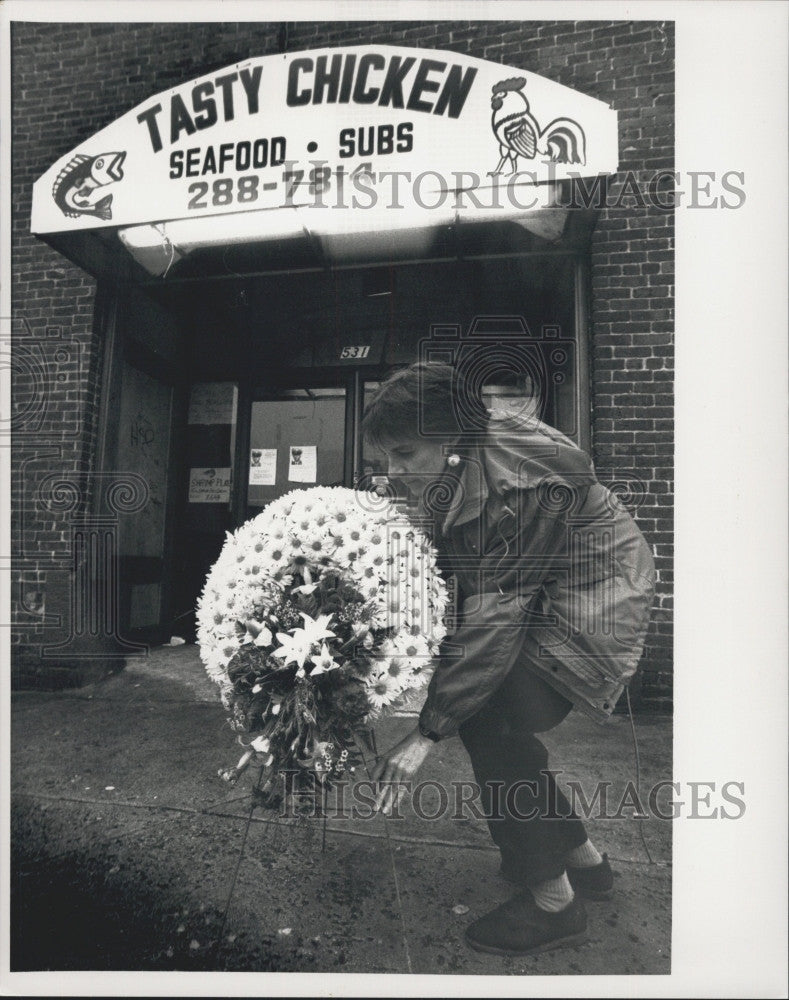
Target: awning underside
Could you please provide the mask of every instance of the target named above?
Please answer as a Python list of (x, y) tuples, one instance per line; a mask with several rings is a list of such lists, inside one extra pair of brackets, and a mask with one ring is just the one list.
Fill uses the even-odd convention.
[(53, 247), (98, 279), (114, 277), (144, 283), (167, 284), (205, 278), (384, 264), (502, 254), (583, 250), (588, 244), (597, 214), (596, 210), (553, 207), (500, 220), (458, 215), (407, 228), (360, 226), (344, 233), (340, 227), (330, 232), (312, 228), (305, 217), (296, 219), (298, 213), (281, 210), (286, 215), (273, 226), (271, 217), (256, 227), (258, 213), (227, 217), (185, 220), (117, 229), (109, 227), (41, 237)]

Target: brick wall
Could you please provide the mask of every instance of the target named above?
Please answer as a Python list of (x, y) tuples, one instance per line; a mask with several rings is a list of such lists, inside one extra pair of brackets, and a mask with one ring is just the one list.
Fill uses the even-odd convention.
[[(671, 694), (673, 337), (673, 214), (644, 204), (624, 186), (627, 172), (643, 184), (659, 169), (673, 170), (673, 25), (669, 22), (400, 22), (149, 24), (13, 24), (12, 29), (13, 129), (13, 311), (16, 324), (26, 320), (34, 338), (54, 357), (58, 345), (67, 352), (48, 384), (49, 421), (14, 447), (13, 542), (16, 558), (14, 601), (33, 604), (59, 567), (53, 557), (68, 557), (69, 513), (20, 516), (20, 506), (44, 468), (70, 474), (88, 471), (94, 454), (101, 354), (92, 327), (94, 282), (28, 234), (32, 182), (56, 159), (149, 95), (247, 57), (326, 45), (374, 42), (445, 48), (531, 70), (610, 104), (619, 111), (621, 172), (613, 181), (593, 238), (591, 291), (593, 454), (601, 471), (626, 472), (644, 482), (645, 496), (636, 516), (655, 552), (659, 580), (656, 608), (644, 657), (642, 696), (653, 703), (665, 703)], [(17, 604), (13, 642), (26, 646), (42, 642), (40, 616)], [(32, 377), (19, 366), (14, 373), (15, 406), (21, 407), (31, 392)], [(31, 466), (30, 459), (46, 445), (52, 452)], [(62, 340), (45, 336), (52, 326), (62, 328)]]

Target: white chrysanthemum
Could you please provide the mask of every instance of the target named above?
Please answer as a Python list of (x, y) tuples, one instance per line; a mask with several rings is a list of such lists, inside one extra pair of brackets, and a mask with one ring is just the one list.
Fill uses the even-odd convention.
[[(410, 686), (423, 685), (426, 672), (420, 669), (446, 633), (442, 620), (447, 604), (446, 588), (435, 568), (435, 551), (424, 536), (404, 519), (403, 513), (385, 498), (337, 487), (318, 487), (292, 491), (269, 504), (263, 512), (226, 536), (222, 552), (209, 573), (197, 607), (198, 641), (207, 672), (220, 686), (223, 701), (232, 701), (232, 688), (226, 674), (228, 662), (243, 643), (252, 642), (245, 623), (265, 620), (266, 612), (291, 591), (294, 573), (315, 583), (326, 571), (338, 572), (370, 602), (369, 641), (376, 635), (375, 670), (365, 681), (372, 706), (378, 711)], [(383, 630), (388, 630), (396, 641), (380, 642)]]
[(377, 647), (375, 653), (377, 658), (383, 661), (387, 660), (397, 653), (397, 648), (392, 638), (387, 638)]
[(219, 649), (215, 648), (210, 654), (204, 655), (201, 653), (206, 670), (210, 678), (217, 683), (219, 683), (226, 679), (225, 671), (226, 665), (223, 655)]
[(401, 692), (405, 690), (409, 685), (411, 671), (401, 657), (396, 656), (388, 660), (386, 666), (386, 671), (392, 680), (392, 684)]
[(432, 656), (429, 642), (427, 638), (421, 634), (412, 634), (412, 630), (404, 630), (397, 634), (393, 641), (395, 651), (392, 658), (392, 663), (397, 665), (401, 674), (412, 675), (428, 668), (431, 664)]
[(368, 699), (375, 714), (379, 712), (384, 708), (393, 703), (401, 693), (402, 689), (395, 678), (386, 670), (381, 670), (368, 678), (367, 689)]
[(292, 555), (287, 539), (283, 532), (282, 536), (271, 538), (261, 545), (260, 553), (255, 552), (255, 562), (260, 566), (262, 571), (282, 569), (288, 566)]
[(420, 633), (415, 633), (409, 630), (398, 633), (392, 641), (395, 654), (412, 658), (416, 661), (430, 654), (428, 639)]

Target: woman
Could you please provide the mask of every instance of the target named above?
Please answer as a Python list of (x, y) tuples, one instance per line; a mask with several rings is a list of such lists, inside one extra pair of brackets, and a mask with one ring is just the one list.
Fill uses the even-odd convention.
[(597, 481), (590, 458), (562, 434), (533, 418), (501, 417), (486, 410), (457, 371), (446, 365), (419, 363), (397, 373), (382, 385), (364, 413), (364, 436), (387, 454), (390, 476), (405, 486), (443, 559), (445, 569), (456, 574), (462, 613), (458, 627), (443, 646), (416, 729), (378, 761), (372, 778), (379, 782), (378, 808), (388, 814), (397, 800), (399, 784), (411, 782), (435, 742), (458, 734), (470, 756), (493, 839), (502, 853), (502, 874), (523, 888), (515, 897), (469, 926), (465, 935), (472, 948), (504, 954), (526, 955), (585, 938), (586, 916), (580, 897), (610, 899), (614, 879), (606, 857), (598, 852), (547, 768), (547, 751), (535, 734), (552, 729), (575, 707), (602, 721), (608, 718), (640, 658), (654, 590), (654, 566), (649, 548), (629, 514), (613, 495)]

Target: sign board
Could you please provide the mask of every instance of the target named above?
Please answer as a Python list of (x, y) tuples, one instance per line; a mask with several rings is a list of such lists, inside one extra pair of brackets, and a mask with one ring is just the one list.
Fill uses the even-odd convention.
[(223, 383), (196, 383), (191, 387), (188, 420), (189, 425), (222, 425), (235, 423), (236, 417), (237, 393), (237, 387), (235, 383), (225, 382)]
[(34, 185), (31, 229), (38, 234), (107, 227), (125, 227), (232, 214), (263, 213), (259, 210), (307, 207), (329, 217), (339, 208), (445, 207), (458, 192), (468, 193), (460, 207), (525, 209), (522, 195), (512, 206), (505, 204), (516, 186), (615, 172), (618, 166), (617, 114), (602, 102), (525, 70), (448, 51), (377, 45), (362, 45), (264, 56), (243, 61), (150, 97), (53, 164)]
[(226, 503), (230, 501), (231, 478), (231, 468), (190, 468), (188, 503)]

